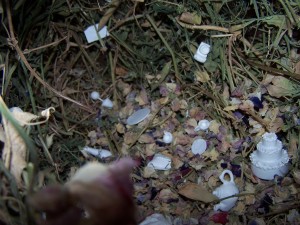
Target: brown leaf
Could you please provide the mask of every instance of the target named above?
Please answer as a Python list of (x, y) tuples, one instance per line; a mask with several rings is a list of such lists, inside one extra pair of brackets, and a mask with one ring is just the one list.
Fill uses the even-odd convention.
[(213, 202), (213, 201), (217, 200), (217, 197), (215, 196), (203, 187), (197, 184), (193, 183), (190, 183), (180, 188), (178, 193), (190, 199), (200, 201), (207, 203)]

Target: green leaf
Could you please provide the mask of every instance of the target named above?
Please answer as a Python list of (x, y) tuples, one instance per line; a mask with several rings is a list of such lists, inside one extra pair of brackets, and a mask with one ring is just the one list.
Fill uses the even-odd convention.
[(278, 27), (282, 29), (287, 29), (286, 24), (286, 16), (282, 15), (275, 15), (267, 17), (266, 17), (261, 20), (269, 25), (277, 26)]

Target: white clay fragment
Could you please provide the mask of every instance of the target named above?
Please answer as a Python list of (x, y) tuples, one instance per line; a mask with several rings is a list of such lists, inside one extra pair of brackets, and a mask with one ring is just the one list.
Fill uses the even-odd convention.
[(85, 35), (88, 42), (89, 43), (99, 40), (99, 38), (97, 37), (103, 38), (110, 35), (109, 34), (109, 33), (107, 29), (107, 26), (104, 26), (100, 31), (99, 30), (97, 35), (98, 24), (94, 24), (96, 25), (92, 25), (87, 28), (84, 32)]
[(163, 141), (164, 143), (169, 144), (173, 141), (173, 136), (170, 132), (164, 131)]
[(150, 113), (150, 109), (146, 108), (142, 109), (141, 109), (135, 112), (129, 117), (128, 116), (127, 122), (126, 120), (127, 125), (134, 125), (139, 123), (148, 117), (149, 113)]
[(155, 154), (152, 160), (148, 163), (147, 167), (151, 167), (157, 170), (167, 170), (171, 169), (171, 159), (168, 157), (164, 155), (157, 153), (159, 154)]
[(95, 91), (93, 91), (90, 95), (93, 100), (99, 100), (100, 98), (100, 96), (99, 92)]
[(156, 213), (154, 214), (153, 214), (149, 216), (143, 221), (138, 225), (170, 225), (172, 224), (165, 216), (161, 214)]
[(194, 155), (195, 154), (199, 154), (199, 155), (203, 153), (207, 148), (207, 144), (205, 140), (200, 138), (198, 139), (196, 139), (193, 143), (191, 149)]
[(108, 98), (104, 99), (102, 102), (102, 106), (108, 108), (113, 108), (113, 102)]
[(93, 91), (90, 95), (90, 97), (94, 100), (100, 100), (102, 102), (102, 106), (107, 108), (111, 108), (109, 109), (113, 108), (113, 102), (108, 98), (104, 99), (104, 100), (100, 98), (100, 96), (99, 92), (95, 91)]
[(82, 151), (86, 152), (92, 155), (101, 159), (102, 159), (112, 156), (112, 153), (110, 151), (103, 149), (98, 149), (85, 146)]
[(194, 131), (195, 129), (196, 132), (202, 130), (204, 131), (208, 129), (210, 125), (210, 121), (206, 120), (201, 120), (197, 123), (199, 124), (195, 127)]

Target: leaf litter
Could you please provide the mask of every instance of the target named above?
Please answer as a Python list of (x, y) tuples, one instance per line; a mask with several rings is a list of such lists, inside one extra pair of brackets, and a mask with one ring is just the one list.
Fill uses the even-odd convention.
[[(138, 163), (131, 175), (134, 188), (133, 196), (138, 222), (155, 213), (164, 214), (174, 224), (299, 224), (299, 191), (300, 187), (299, 150), (299, 60), (299, 15), (300, 5), (295, 1), (157, 1), (46, 1), (34, 0), (28, 5), (23, 1), (1, 1), (0, 12), (2, 17), (0, 55), (2, 101), (0, 108), (2, 116), (1, 139), (3, 147), (0, 168), (1, 179), (0, 220), (6, 224), (32, 224), (36, 217), (24, 197), (30, 197), (44, 186), (61, 185), (67, 182), (81, 166), (89, 162), (98, 162), (109, 164), (122, 157), (130, 157)], [(286, 177), (276, 177), (271, 181), (265, 181), (253, 176), (249, 157), (265, 132), (275, 132), (288, 151), (291, 167)], [(232, 171), (239, 191), (237, 204), (228, 212), (214, 212), (212, 207), (220, 201), (211, 193), (221, 185), (218, 177), (226, 168)], [(100, 29), (106, 25), (110, 36), (88, 44), (83, 31), (94, 24)], [(211, 45), (206, 62), (202, 64), (192, 58), (201, 41)], [(171, 162), (163, 171), (147, 166), (157, 154)], [(99, 158), (81, 152), (84, 147), (91, 149), (107, 149), (112, 156)], [(191, 150), (193, 140), (204, 139), (208, 148), (201, 154), (194, 154)], [(128, 125), (127, 120), (133, 113), (146, 108), (151, 112), (136, 123)], [(106, 108), (90, 98), (91, 92), (98, 92), (101, 99), (112, 99), (114, 108)], [(85, 184), (75, 190), (78, 198), (89, 194), (82, 189), (89, 187), (93, 192), (99, 188), (105, 193), (105, 187)], [(208, 130), (195, 129), (201, 120), (209, 120)], [(22, 113), (9, 113), (7, 107), (18, 107), (24, 109)], [(165, 131), (173, 135), (170, 143), (164, 143)], [(101, 225), (92, 218), (88, 223)], [(38, 112), (48, 108), (41, 117)], [(63, 190), (59, 187), (54, 189), (59, 193)], [(112, 185), (119, 187), (114, 181)]]

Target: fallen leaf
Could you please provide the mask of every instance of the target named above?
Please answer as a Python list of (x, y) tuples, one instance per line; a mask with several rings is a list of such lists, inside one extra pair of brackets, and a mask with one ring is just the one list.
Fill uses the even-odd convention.
[(200, 201), (207, 203), (213, 202), (213, 201), (217, 200), (217, 197), (215, 196), (203, 187), (197, 184), (193, 183), (188, 183), (190, 184), (187, 184), (181, 188), (180, 188), (178, 193), (190, 199)]
[[(5, 144), (2, 153), (2, 158), (4, 162), (6, 167), (10, 169), (10, 171), (14, 176), (16, 180), (19, 187), (22, 186), (22, 172), (24, 168), (25, 168), (27, 164), (26, 160), (27, 152), (27, 147), (25, 142), (15, 127), (10, 121), (3, 117), (3, 124), (5, 136), (4, 141)], [(47, 118), (45, 120), (32, 123), (31, 121), (38, 119), (41, 117), (27, 112), (23, 112), (23, 111), (19, 109), (17, 110), (12, 110), (11, 114), (21, 127), (23, 127), (26, 125), (31, 125), (40, 124), (47, 121), (51, 114), (49, 109), (49, 113), (44, 109), (42, 116)], [(54, 108), (48, 108), (52, 110)]]
[(180, 21), (191, 24), (196, 25), (200, 25), (202, 20), (202, 19), (200, 14), (195, 12), (193, 13), (188, 12), (184, 12), (180, 15), (179, 19)]
[(147, 105), (149, 102), (146, 90), (144, 89), (142, 89), (135, 99), (139, 104), (140, 106)]
[(208, 75), (207, 71), (202, 71), (199, 70), (195, 71), (195, 76), (196, 80), (201, 82), (204, 83), (208, 82), (210, 80), (209, 73)]
[(211, 161), (217, 161), (219, 158), (219, 151), (218, 153), (214, 147), (213, 149), (209, 151), (205, 151), (202, 155), (209, 158)]
[(284, 77), (277, 77), (279, 76), (272, 78), (272, 84), (274, 85), (269, 85), (268, 84), (267, 89), (270, 95), (278, 98), (283, 97), (287, 97), (300, 94), (299, 93), (299, 85), (292, 81)]

